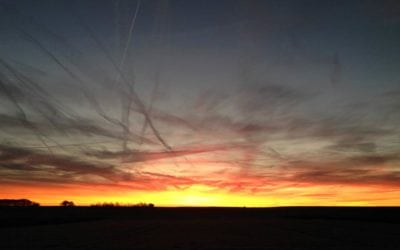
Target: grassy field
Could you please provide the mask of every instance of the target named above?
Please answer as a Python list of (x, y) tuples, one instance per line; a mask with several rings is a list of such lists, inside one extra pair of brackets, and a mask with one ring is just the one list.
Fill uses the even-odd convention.
[(58, 207), (17, 208), (3, 207), (0, 211), (0, 249), (400, 249), (400, 208), (343, 208), (319, 207), (264, 208), (260, 209), (252, 208), (124, 208)]

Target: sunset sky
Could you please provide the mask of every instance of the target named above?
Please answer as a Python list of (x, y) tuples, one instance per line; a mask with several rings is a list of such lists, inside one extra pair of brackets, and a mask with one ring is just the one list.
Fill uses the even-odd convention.
[(225, 0), (131, 0), (74, 1), (66, 0), (0, 0), (0, 198), (27, 198), (45, 205), (56, 205), (66, 198), (80, 205), (107, 202), (133, 203), (151, 202), (158, 206), (270, 206), (305, 205), (400, 205), (400, 2), (395, 0), (338, 1), (296, 0), (273, 1)]

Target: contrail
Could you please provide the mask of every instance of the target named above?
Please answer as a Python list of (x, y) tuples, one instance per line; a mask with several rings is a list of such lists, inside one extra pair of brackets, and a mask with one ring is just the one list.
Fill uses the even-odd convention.
[[(129, 47), (130, 43), (131, 43), (133, 31), (136, 23), (137, 15), (138, 15), (141, 3), (141, 0), (138, 0), (136, 7), (136, 9), (131, 21), (130, 29), (129, 30), (127, 39), (122, 56), (119, 66), (120, 71), (121, 70), (125, 62)], [(116, 79), (118, 82), (120, 75), (118, 72)]]

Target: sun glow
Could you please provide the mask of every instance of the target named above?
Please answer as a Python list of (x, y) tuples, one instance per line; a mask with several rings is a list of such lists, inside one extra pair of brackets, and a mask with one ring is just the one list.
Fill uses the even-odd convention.
[(236, 207), (260, 207), (283, 206), (305, 206), (318, 204), (324, 206), (356, 206), (395, 205), (399, 203), (400, 191), (389, 191), (384, 187), (366, 187), (358, 186), (351, 187), (315, 186), (292, 188), (286, 189), (281, 187), (279, 190), (267, 193), (229, 192), (229, 191), (212, 187), (205, 185), (194, 184), (184, 188), (179, 189), (174, 187), (170, 187), (165, 190), (155, 190), (141, 191), (123, 190), (112, 188), (80, 186), (66, 186), (60, 187), (55, 186), (50, 189), (47, 187), (41, 187), (23, 186), (15, 187), (9, 186), (8, 188), (0, 190), (0, 195), (5, 198), (27, 198), (45, 205), (58, 205), (63, 199), (72, 200), (78, 205), (89, 205), (104, 202), (110, 202), (124, 204), (135, 204), (141, 202), (152, 203), (158, 206), (213, 206)]

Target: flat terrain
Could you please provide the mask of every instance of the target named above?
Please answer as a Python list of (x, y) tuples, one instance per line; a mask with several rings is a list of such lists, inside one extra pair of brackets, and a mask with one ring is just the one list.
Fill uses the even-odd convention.
[(54, 207), (22, 208), (0, 207), (0, 249), (400, 249), (400, 208), (330, 208), (304, 207), (255, 209), (249, 208), (99, 208), (77, 207), (68, 208)]

